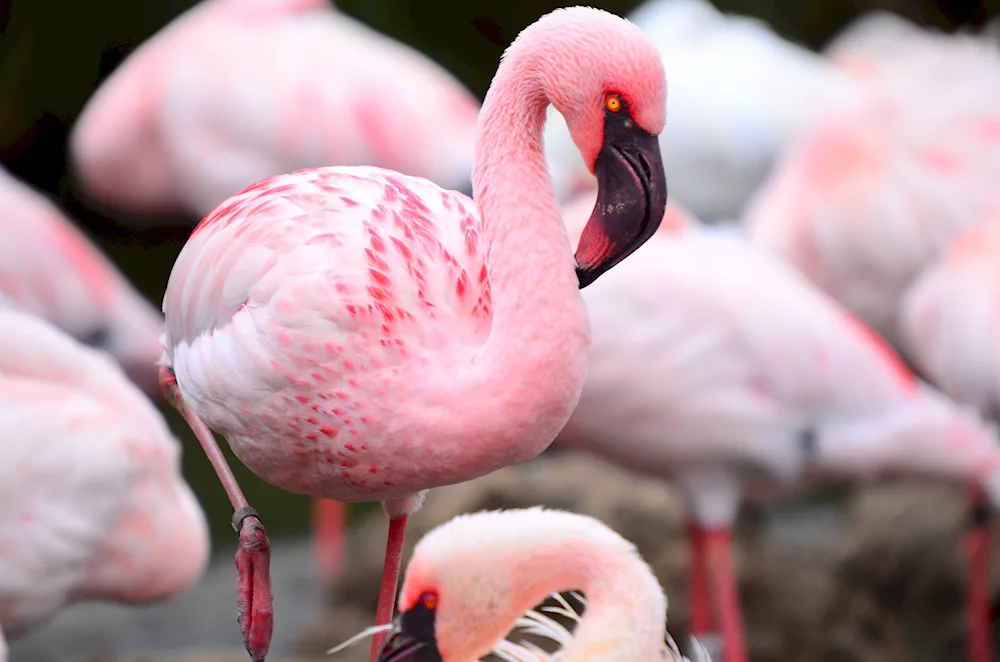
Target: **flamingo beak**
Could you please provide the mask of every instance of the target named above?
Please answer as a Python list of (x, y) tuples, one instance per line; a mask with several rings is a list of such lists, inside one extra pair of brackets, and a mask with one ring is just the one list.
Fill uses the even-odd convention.
[(407, 612), (401, 613), (396, 617), (379, 654), (376, 662), (442, 662), (441, 655), (437, 647), (434, 629), (434, 612), (418, 604)]
[(598, 182), (598, 196), (594, 210), (583, 232), (575, 254), (579, 287), (584, 288), (636, 250), (656, 232), (665, 212), (667, 197), (666, 181), (658, 138), (639, 127), (624, 108), (618, 113), (605, 112), (604, 142), (595, 163), (594, 172)]

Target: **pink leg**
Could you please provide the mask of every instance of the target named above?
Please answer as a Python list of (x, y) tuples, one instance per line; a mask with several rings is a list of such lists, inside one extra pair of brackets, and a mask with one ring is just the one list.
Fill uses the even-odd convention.
[(989, 539), (989, 509), (984, 492), (976, 485), (971, 490), (972, 519), (965, 541), (969, 564), (970, 585), (968, 598), (967, 615), (970, 626), (968, 649), (968, 662), (992, 662), (992, 638), (990, 594)]
[[(404, 515), (397, 518), (390, 518), (383, 573), (376, 615), (376, 625), (384, 625), (392, 621), (396, 592), (400, 570), (402, 549), (408, 517)], [(379, 653), (386, 636), (387, 632), (381, 632), (374, 635), (371, 651), (371, 662), (376, 662)]]
[(708, 554), (710, 576), (714, 586), (714, 594), (723, 636), (723, 662), (747, 662), (747, 656), (737, 587), (732, 559), (731, 540), (731, 531), (727, 528), (705, 530), (705, 538)]
[(313, 499), (313, 523), (315, 543), (315, 562), (318, 574), (324, 583), (329, 583), (342, 567), (345, 553), (344, 533), (347, 508), (346, 504), (328, 499)]
[(179, 391), (174, 374), (165, 368), (160, 368), (160, 384), (166, 398), (184, 417), (195, 434), (214, 468), (234, 508), (233, 527), (240, 535), (240, 546), (235, 559), (238, 572), (237, 590), (238, 620), (246, 648), (254, 662), (262, 662), (267, 654), (273, 630), (273, 614), (269, 572), (270, 550), (266, 532), (255, 510), (250, 507), (212, 433), (207, 427), (186, 405)]
[(714, 624), (711, 606), (710, 589), (706, 554), (705, 533), (695, 522), (690, 522), (687, 527), (689, 541), (690, 555), (690, 633), (696, 638), (700, 639), (717, 634), (717, 628)]

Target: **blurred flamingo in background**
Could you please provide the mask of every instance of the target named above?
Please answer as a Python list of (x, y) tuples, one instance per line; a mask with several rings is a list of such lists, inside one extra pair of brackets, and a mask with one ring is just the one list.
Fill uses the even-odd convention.
[[(999, 202), (1000, 164), (1000, 49), (981, 35), (937, 35), (891, 19), (882, 24), (876, 19), (856, 25), (853, 39), (848, 32), (830, 51), (868, 84), (869, 97), (850, 110), (826, 118), (804, 137), (749, 204), (744, 219), (752, 243), (785, 259), (905, 353), (900, 322), (902, 296), (915, 278), (944, 252), (959, 233), (981, 221)], [(988, 632), (989, 604), (974, 594), (969, 602), (976, 641), (969, 646), (974, 660), (987, 660), (992, 638)], [(988, 544), (985, 520), (976, 518), (967, 544), (972, 548)], [(978, 583), (988, 577), (988, 555), (982, 554), (972, 572)], [(982, 512), (983, 495), (976, 490), (973, 507)]]
[[(527, 662), (555, 659), (571, 662), (587, 659), (644, 662), (687, 662), (664, 630), (667, 613), (667, 597), (652, 571), (631, 543), (597, 519), (563, 511), (535, 508), (463, 514), (427, 533), (415, 547), (399, 597), (399, 613), (379, 662), (414, 662), (418, 660), (448, 660), (452, 662), (472, 662), (496, 650), (504, 659)], [(523, 645), (504, 639), (516, 627), (560, 644), (560, 650), (552, 658), (531, 644)], [(531, 609), (550, 595), (560, 602), (560, 614), (578, 622), (572, 634), (541, 611)], [(577, 589), (583, 592), (587, 607), (582, 616), (557, 592)], [(703, 650), (696, 659), (708, 662)]]
[(973, 37), (958, 36), (948, 39), (940, 36), (933, 39), (916, 38), (922, 55), (889, 60), (872, 76), (868, 96), (851, 109), (826, 118), (804, 137), (749, 204), (744, 219), (752, 243), (784, 258), (894, 344), (899, 346), (898, 314), (901, 296), (914, 277), (948, 247), (958, 232), (980, 221), (999, 200), (996, 187), (1000, 170), (1000, 49)]
[[(706, 0), (648, 0), (630, 15), (659, 48), (671, 80), (667, 127), (661, 137), (667, 178), (671, 188), (671, 198), (703, 220), (712, 222), (737, 218), (750, 195), (763, 182), (782, 153), (819, 118), (834, 109), (853, 102), (858, 93), (857, 84), (816, 53), (781, 38), (763, 22), (744, 16), (723, 14)], [(578, 155), (561, 116), (550, 110), (546, 132), (547, 157), (558, 195), (564, 200), (593, 185), (593, 178)]]
[[(904, 345), (920, 370), (952, 397), (975, 407), (1000, 421), (1000, 330), (996, 327), (1000, 321), (1000, 214), (994, 213), (989, 222), (964, 231), (941, 258), (925, 270), (909, 289), (902, 302), (901, 329)], [(991, 583), (977, 581), (973, 626), (981, 630), (972, 643), (979, 648), (974, 655), (976, 660), (992, 660)], [(989, 571), (989, 542), (986, 513), (974, 513), (974, 522), (978, 524), (967, 544), (983, 573)]]
[[(670, 207), (656, 235), (638, 252), (583, 292), (592, 324), (592, 344), (585, 387), (578, 405), (556, 442), (587, 448), (639, 472), (670, 478), (683, 492), (690, 513), (692, 632), (708, 647), (721, 630), (725, 662), (746, 661), (737, 590), (732, 567), (730, 533), (741, 499), (763, 500), (788, 495), (827, 480), (858, 480), (888, 474), (908, 473), (984, 485), (994, 503), (1000, 503), (1000, 448), (995, 431), (979, 417), (913, 377), (887, 345), (790, 266), (745, 242), (736, 227), (703, 226)], [(563, 213), (572, 239), (579, 234), (595, 199), (592, 192), (568, 205)]]
[(1000, 329), (996, 328), (1000, 320), (1000, 214), (995, 214), (991, 220), (963, 232), (940, 259), (927, 268), (909, 289), (903, 300), (901, 322), (904, 341), (919, 368), (956, 399), (970, 404), (1000, 420)]
[(996, 68), (997, 42), (989, 27), (984, 27), (978, 34), (970, 32), (945, 33), (935, 29), (922, 27), (894, 13), (879, 10), (862, 14), (839, 31), (822, 52), (837, 68), (866, 83), (881, 85), (895, 81), (900, 73), (915, 73), (922, 78), (931, 75), (956, 77), (968, 83), (970, 76), (969, 65)]
[[(68, 602), (103, 600), (140, 604), (166, 600), (199, 581), (209, 560), (209, 533), (204, 514), (180, 471), (181, 447), (154, 406), (128, 380), (118, 366), (103, 354), (78, 344), (41, 319), (4, 304), (0, 306), (0, 433), (4, 441), (4, 462), (0, 464), (0, 629), (13, 635), (39, 624)], [(3, 637), (0, 633), (0, 661), (5, 660)]]
[[(162, 380), (166, 392), (194, 429), (230, 496), (241, 541), (238, 553), (240, 623), (247, 649), (256, 661), (266, 656), (272, 627), (267, 538), (256, 512), (249, 506), (208, 428), (225, 435), (236, 455), (258, 476), (284, 489), (347, 502), (380, 500), (391, 519), (376, 624), (390, 621), (406, 522), (429, 488), (469, 480), (536, 456), (551, 443), (570, 415), (582, 387), (590, 332), (580, 291), (644, 243), (662, 219), (667, 195), (657, 137), (665, 117), (665, 77), (659, 53), (636, 26), (605, 11), (576, 7), (552, 12), (525, 29), (505, 53), (480, 113), (473, 174), (476, 201), (422, 179), (378, 168), (336, 167), (306, 170), (261, 181), (226, 201), (197, 227), (173, 267), (164, 300), (166, 320)], [(585, 160), (600, 182), (600, 204), (584, 230), (574, 257), (545, 166), (540, 134), (549, 102), (565, 115)], [(377, 635), (371, 652), (374, 659), (383, 637)]]
[(149, 392), (158, 393), (156, 363), (162, 351), (158, 341), (164, 319), (153, 306), (143, 298), (102, 252), (61, 211), (54, 203), (0, 167), (0, 293), (18, 307), (48, 320), (84, 344), (110, 352), (126, 370), (134, 381)]
[(134, 215), (192, 214), (199, 218), (241, 189), (264, 178), (302, 168), (330, 165), (376, 165), (428, 178), (442, 186), (469, 190), (474, 132), (479, 103), (455, 78), (420, 52), (380, 34), (338, 11), (326, 0), (204, 0), (137, 48), (90, 99), (73, 130), (70, 146), (73, 168), (84, 192), (98, 203)]

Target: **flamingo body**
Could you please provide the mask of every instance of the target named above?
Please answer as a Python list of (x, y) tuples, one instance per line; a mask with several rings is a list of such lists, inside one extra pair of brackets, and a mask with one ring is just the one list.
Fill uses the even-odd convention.
[(156, 383), (155, 364), (161, 350), (158, 341), (163, 319), (101, 252), (52, 202), (0, 168), (0, 215), (3, 225), (0, 235), (0, 293), (14, 305), (48, 320), (83, 343), (109, 351), (126, 369), (135, 381), (146, 389), (154, 390)]
[(114, 363), (102, 354), (79, 345), (42, 320), (4, 305), (0, 312), (0, 425), (5, 441), (5, 461), (0, 469), (0, 628), (13, 635), (37, 625), (67, 603), (94, 598), (140, 604), (167, 599), (199, 580), (210, 557), (208, 529), (204, 514), (180, 473), (180, 446), (153, 405), (140, 394)]
[[(543, 450), (561, 426), (560, 415), (537, 427), (524, 429), (530, 440), (515, 449), (483, 441), (494, 435), (482, 416), (488, 405), (456, 400), (453, 410), (430, 411), (426, 389), (457, 388), (434, 377), (443, 367), (471, 363), (490, 330), (492, 306), (483, 255), (478, 251), (479, 214), (469, 197), (441, 189), (429, 181), (375, 168), (331, 167), (271, 178), (245, 191), (203, 221), (178, 258), (165, 297), (168, 355), (183, 395), (207, 424), (225, 435), (242, 461), (262, 478), (286, 489), (348, 502), (396, 499), (420, 490), (487, 473), (506, 463), (527, 460)], [(529, 409), (534, 413), (574, 399), (573, 381), (554, 387)], [(519, 395), (515, 409), (543, 392)], [(514, 418), (507, 424), (519, 430), (524, 425)], [(399, 437), (410, 443), (389, 443)]]
[[(754, 474), (795, 482), (811, 475), (869, 475), (896, 471), (937, 472), (958, 480), (978, 473), (980, 461), (997, 468), (989, 489), (1000, 502), (1000, 447), (981, 419), (915, 379), (888, 345), (789, 266), (746, 243), (735, 228), (702, 226), (677, 214), (635, 257), (583, 293), (592, 319), (592, 348), (584, 394), (559, 439), (596, 448), (635, 469), (661, 475), (682, 474), (693, 466), (744, 467), (752, 486)], [(974, 441), (963, 457), (951, 442), (958, 435)], [(708, 511), (705, 524), (716, 524), (729, 513)], [(648, 388), (636, 388), (637, 374)], [(570, 207), (566, 218), (580, 220)]]
[(84, 190), (102, 202), (133, 213), (157, 213), (181, 210), (203, 215), (243, 188), (262, 179), (302, 168), (330, 165), (375, 165), (426, 177), (446, 186), (468, 189), (478, 100), (453, 77), (424, 55), (365, 26), (321, 1), (268, 3), (257, 0), (207, 0), (189, 11), (141, 46), (106, 81), (85, 108), (71, 138), (71, 152)]
[(922, 370), (952, 396), (996, 417), (1000, 417), (1000, 380), (997, 369), (1000, 353), (997, 349), (998, 323), (997, 307), (1000, 302), (1000, 225), (995, 220), (964, 231), (941, 258), (918, 277), (907, 292), (902, 305), (902, 329), (906, 346)]

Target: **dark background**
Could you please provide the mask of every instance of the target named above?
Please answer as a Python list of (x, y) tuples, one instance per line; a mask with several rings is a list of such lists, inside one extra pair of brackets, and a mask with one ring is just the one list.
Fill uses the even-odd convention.
[[(152, 302), (160, 303), (172, 263), (191, 229), (182, 225), (159, 227), (130, 226), (125, 218), (110, 217), (91, 210), (76, 195), (71, 177), (66, 170), (66, 136), (87, 98), (131, 50), (179, 14), (195, 4), (195, 0), (0, 0), (0, 159), (12, 172), (53, 196), (110, 255)], [(418, 48), (451, 71), (482, 98), (504, 47), (525, 26), (552, 9), (573, 3), (550, 0), (340, 0), (337, 7), (376, 29)], [(979, 25), (1000, 12), (1000, 0), (746, 0), (718, 0), (719, 8), (763, 18), (785, 37), (818, 49), (844, 24), (859, 13), (874, 9), (888, 9), (921, 24), (951, 29), (964, 24)], [(207, 461), (181, 418), (163, 408), (185, 445), (185, 470), (209, 515), (216, 537), (233, 536), (228, 523), (232, 510)], [(237, 460), (230, 460), (251, 501), (257, 508), (272, 535), (303, 530), (307, 521), (307, 498), (273, 489), (250, 474)], [(605, 0), (590, 4), (625, 15), (640, 3), (634, 0)]]

